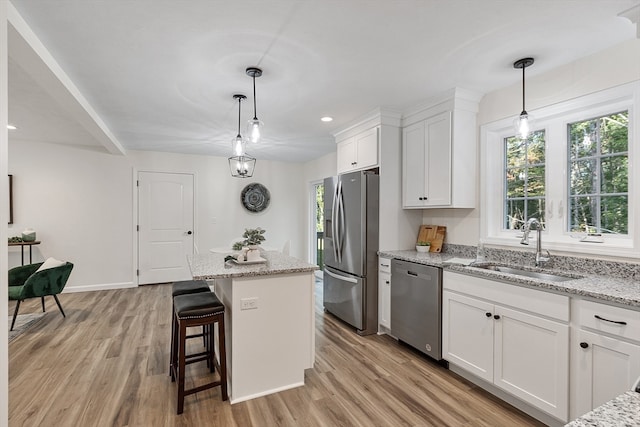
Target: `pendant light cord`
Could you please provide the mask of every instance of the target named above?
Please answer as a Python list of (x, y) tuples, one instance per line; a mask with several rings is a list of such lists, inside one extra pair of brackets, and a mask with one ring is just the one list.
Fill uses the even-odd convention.
[(255, 73), (253, 76), (253, 92), (254, 110), (254, 120), (257, 120), (257, 116), (256, 101), (256, 96), (255, 77)]
[(240, 129), (241, 117), (241, 103), (242, 99), (240, 98), (238, 98), (239, 105), (238, 122), (238, 133), (237, 137), (241, 137)]
[(522, 69), (522, 106), (523, 104), (522, 111), (524, 112), (526, 111), (525, 106), (525, 66), (523, 66)]

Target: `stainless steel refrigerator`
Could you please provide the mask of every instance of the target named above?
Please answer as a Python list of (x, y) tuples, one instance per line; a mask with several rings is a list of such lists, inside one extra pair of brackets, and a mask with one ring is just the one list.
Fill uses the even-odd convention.
[(323, 301), (325, 310), (331, 313), (356, 328), (357, 332), (362, 335), (377, 333), (378, 324), (377, 259), (379, 219), (379, 176), (372, 172), (354, 172), (324, 179), (325, 200), (324, 205), (325, 225), (324, 250)]

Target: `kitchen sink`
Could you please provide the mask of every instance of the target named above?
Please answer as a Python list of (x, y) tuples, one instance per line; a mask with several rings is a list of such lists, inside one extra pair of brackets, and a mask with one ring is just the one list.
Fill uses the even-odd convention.
[(504, 273), (527, 277), (537, 279), (558, 282), (572, 280), (576, 279), (576, 277), (547, 273), (535, 271), (526, 270), (518, 268), (504, 266), (492, 264), (486, 264), (482, 265), (475, 265), (472, 267)]

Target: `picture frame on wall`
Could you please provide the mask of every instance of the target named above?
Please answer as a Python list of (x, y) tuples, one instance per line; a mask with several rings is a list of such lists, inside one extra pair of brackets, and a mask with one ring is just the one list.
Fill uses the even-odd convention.
[(13, 175), (9, 174), (8, 177), (8, 192), (9, 198), (8, 209), (9, 209), (8, 213), (8, 217), (9, 219), (8, 224), (13, 224)]

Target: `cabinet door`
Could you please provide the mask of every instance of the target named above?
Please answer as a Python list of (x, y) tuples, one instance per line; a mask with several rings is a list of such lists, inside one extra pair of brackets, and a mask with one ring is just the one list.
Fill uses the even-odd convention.
[(378, 128), (376, 127), (358, 134), (355, 138), (356, 152), (356, 163), (355, 168), (360, 169), (364, 169), (374, 167), (378, 164)]
[(452, 183), (451, 158), (451, 112), (446, 112), (437, 115), (426, 120), (425, 125), (426, 140), (425, 147), (425, 179), (426, 197), (425, 206), (447, 206), (451, 205), (451, 188)]
[(355, 169), (356, 165), (356, 141), (353, 137), (340, 142), (337, 145), (337, 170), (338, 174), (351, 171)]
[(494, 364), (494, 384), (530, 404), (565, 422), (568, 418), (568, 355), (569, 325), (563, 324), (496, 305)]
[(464, 369), (489, 382), (493, 382), (493, 329), (494, 325), (493, 312), (494, 308), (492, 304), (447, 291), (443, 291), (443, 319), (442, 323), (443, 359)]
[(425, 188), (425, 122), (423, 121), (414, 124), (403, 129), (403, 168), (402, 172), (403, 182), (403, 208), (422, 208), (424, 205), (424, 199), (426, 195)]
[(390, 286), (391, 276), (389, 272), (379, 271), (378, 275), (379, 293), (379, 324), (384, 327), (390, 330), (391, 327), (390, 322)]
[(573, 344), (575, 348), (572, 354), (576, 355), (577, 372), (576, 405), (576, 414), (581, 415), (625, 392), (631, 390), (632, 382), (640, 376), (640, 346), (587, 331), (580, 330), (578, 336), (578, 342)]

